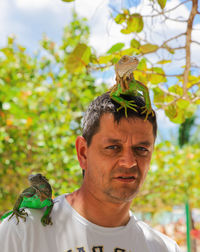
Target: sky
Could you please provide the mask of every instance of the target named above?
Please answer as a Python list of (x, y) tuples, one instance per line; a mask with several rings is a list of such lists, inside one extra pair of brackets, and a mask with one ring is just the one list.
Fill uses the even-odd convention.
[[(151, 9), (147, 0), (92, 0), (76, 0), (70, 3), (66, 3), (60, 0), (0, 0), (0, 48), (6, 45), (7, 37), (12, 34), (14, 34), (18, 43), (19, 43), (27, 48), (27, 52), (31, 54), (39, 48), (39, 43), (44, 33), (51, 39), (58, 43), (61, 41), (63, 29), (66, 24), (70, 22), (72, 9), (75, 9), (79, 16), (87, 18), (91, 30), (90, 45), (94, 47), (98, 55), (106, 52), (112, 45), (118, 42), (123, 42), (126, 44), (130, 40), (132, 35), (123, 35), (120, 31), (121, 27), (112, 20), (111, 15), (115, 16), (120, 11), (121, 7), (127, 7), (145, 15), (154, 14)], [(161, 35), (165, 38), (185, 29), (186, 23), (180, 23), (174, 25), (174, 22), (163, 22), (159, 21), (152, 24), (153, 32), (146, 34), (152, 42), (160, 40)], [(165, 115), (163, 111), (157, 111), (159, 122), (160, 138), (171, 139), (172, 135), (177, 135), (177, 125), (171, 123)], [(105, 81), (112, 84), (114, 80), (114, 69), (111, 70), (95, 76), (98, 78), (97, 82)], [(172, 14), (174, 18), (182, 16), (186, 18), (189, 14), (188, 6), (184, 5)], [(200, 47), (195, 45), (192, 47), (192, 62), (199, 64)], [(196, 31), (192, 33), (192, 38), (199, 41), (200, 35), (200, 21), (195, 20)], [(179, 4), (179, 0), (167, 1), (166, 9), (169, 9)], [(170, 73), (176, 72), (176, 66), (171, 67), (167, 64), (168, 69), (165, 69)], [(154, 61), (165, 55), (151, 55), (151, 60)], [(176, 41), (177, 45), (181, 45), (184, 41)], [(178, 64), (184, 64), (180, 60)], [(145, 36), (143, 32), (140, 36)]]

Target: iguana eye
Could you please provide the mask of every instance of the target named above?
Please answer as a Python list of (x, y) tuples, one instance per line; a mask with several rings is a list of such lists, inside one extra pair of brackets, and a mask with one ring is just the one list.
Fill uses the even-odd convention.
[(122, 59), (125, 63), (128, 59), (128, 58), (125, 54), (122, 58)]

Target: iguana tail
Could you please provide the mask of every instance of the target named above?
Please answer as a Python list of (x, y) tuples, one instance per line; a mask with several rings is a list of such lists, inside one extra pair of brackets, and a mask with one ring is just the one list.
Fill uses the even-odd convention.
[(5, 213), (0, 219), (0, 221), (4, 221), (2, 220), (4, 219), (13, 213), (12, 209), (11, 211)]

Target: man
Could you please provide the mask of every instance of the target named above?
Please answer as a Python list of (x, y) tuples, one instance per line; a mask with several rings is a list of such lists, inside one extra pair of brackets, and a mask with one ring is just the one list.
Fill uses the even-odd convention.
[(92, 102), (85, 115), (83, 123), (83, 135), (78, 137), (76, 141), (76, 147), (78, 159), (84, 175), (82, 186), (76, 191), (70, 194), (62, 195), (55, 199), (55, 203), (51, 214), (53, 225), (44, 227), (40, 224), (40, 219), (42, 215), (41, 210), (26, 209), (29, 215), (25, 223), (22, 221), (16, 226), (17, 219), (13, 218), (9, 221), (5, 220), (0, 226), (0, 242), (2, 251), (9, 252), (35, 252), (40, 251), (61, 252), (176, 252), (180, 251), (177, 245), (174, 241), (155, 230), (151, 228), (146, 224), (136, 219), (130, 209), (132, 200), (136, 195), (143, 183), (148, 172), (155, 141), (157, 129), (156, 116), (151, 114), (145, 121), (145, 114), (142, 114), (143, 108), (145, 104), (142, 98), (136, 97), (127, 98), (135, 101), (137, 108), (137, 112), (133, 110), (128, 110), (128, 116), (126, 119), (123, 108), (118, 111), (119, 106), (115, 102), (111, 100), (109, 94), (105, 93)]

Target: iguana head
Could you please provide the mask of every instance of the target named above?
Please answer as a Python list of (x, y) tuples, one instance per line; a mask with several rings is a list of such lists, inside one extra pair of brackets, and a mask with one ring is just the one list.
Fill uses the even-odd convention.
[(31, 185), (32, 186), (37, 189), (37, 193), (40, 198), (42, 201), (47, 198), (51, 198), (52, 194), (52, 190), (47, 178), (42, 175), (43, 174), (38, 173), (38, 174), (28, 176), (30, 177), (28, 178)]
[(38, 173), (39, 174), (36, 174), (32, 175), (34, 174), (29, 175), (29, 178), (28, 178), (31, 185), (34, 185), (42, 183), (48, 183), (48, 181), (46, 177), (42, 176), (42, 174)]
[(118, 62), (115, 66), (116, 76), (117, 74), (120, 78), (126, 75), (128, 75), (132, 73), (136, 68), (139, 62), (139, 61), (136, 57), (132, 56), (124, 55)]

